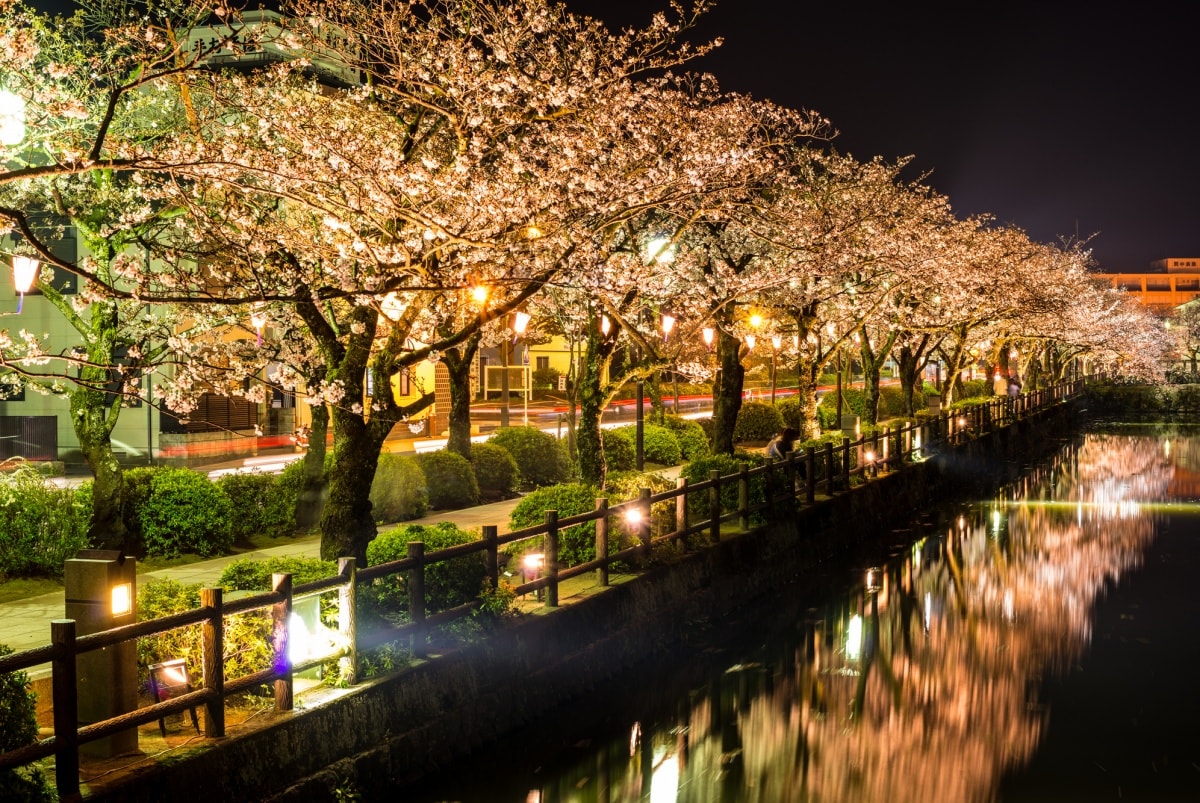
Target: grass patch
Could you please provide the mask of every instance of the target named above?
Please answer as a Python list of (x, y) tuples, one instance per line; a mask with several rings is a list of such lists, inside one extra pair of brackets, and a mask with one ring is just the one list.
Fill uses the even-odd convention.
[(0, 582), (0, 604), (63, 591), (64, 586), (61, 581), (49, 578), (16, 578)]

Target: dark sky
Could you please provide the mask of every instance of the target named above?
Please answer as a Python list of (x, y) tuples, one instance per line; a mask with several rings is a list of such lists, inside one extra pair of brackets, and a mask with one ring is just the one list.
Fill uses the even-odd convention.
[[(928, 183), (949, 198), (957, 214), (991, 213), (1000, 223), (1017, 225), (1037, 241), (1058, 242), (1063, 237), (1096, 235), (1089, 243), (1099, 267), (1110, 272), (1141, 270), (1154, 259), (1200, 256), (1200, 48), (1195, 43), (1200, 12), (1187, 3), (1055, 3), (960, 4), (927, 10), (926, 4), (807, 3), (801, 0), (719, 0), (700, 31), (725, 38), (724, 46), (694, 66), (717, 76), (722, 88), (821, 113), (840, 131), (833, 146), (858, 158), (915, 156), (909, 179), (931, 170)], [(645, 24), (653, 10), (666, 10), (667, 0), (564, 0), (567, 8), (616, 24)]]

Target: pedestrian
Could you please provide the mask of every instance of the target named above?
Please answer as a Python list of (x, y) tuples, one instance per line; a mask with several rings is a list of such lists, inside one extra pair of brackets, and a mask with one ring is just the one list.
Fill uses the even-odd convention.
[(1019, 395), (1022, 387), (1022, 383), (1018, 375), (1015, 370), (1010, 370), (1008, 378), (1007, 391), (1009, 397), (1015, 397)]
[(993, 391), (996, 396), (1005, 396), (1008, 391), (1008, 381), (998, 364), (994, 370), (993, 387)]
[(766, 450), (766, 455), (777, 460), (782, 460), (786, 458), (787, 454), (793, 450), (795, 442), (799, 435), (798, 431), (789, 427), (785, 427), (780, 434), (774, 437), (768, 444)]

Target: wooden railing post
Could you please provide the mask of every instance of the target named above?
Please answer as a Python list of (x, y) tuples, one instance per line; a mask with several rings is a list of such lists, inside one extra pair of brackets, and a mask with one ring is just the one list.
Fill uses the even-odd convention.
[(608, 502), (607, 498), (596, 498), (596, 509), (598, 517), (596, 521), (596, 538), (595, 542), (596, 556), (603, 561), (596, 570), (598, 584), (602, 587), (609, 586), (608, 538), (609, 533)]
[(749, 486), (748, 467), (744, 464), (742, 464), (739, 471), (738, 480), (738, 513), (740, 526), (743, 531), (749, 530), (750, 515), (749, 508)]
[(414, 628), (412, 638), (412, 650), (415, 657), (423, 657), (427, 656), (427, 636), (425, 624), (424, 551), (425, 544), (420, 541), (408, 541), (407, 556), (416, 563), (410, 568), (407, 580), (409, 613)]
[(284, 594), (284, 599), (274, 605), (272, 609), (274, 644), (273, 666), (280, 675), (274, 682), (274, 703), (277, 711), (292, 711), (294, 702), (293, 682), (289, 652), (290, 641), (289, 630), (289, 623), (292, 610), (292, 575), (288, 573), (272, 574), (272, 587), (274, 592)]
[(689, 527), (687, 497), (689, 483), (687, 477), (677, 477), (677, 488), (678, 494), (675, 499), (676, 504), (675, 515), (675, 531), (680, 534), (679, 541), (683, 550), (688, 552), (689, 546), (689, 537), (686, 533)]
[(545, 510), (546, 538), (546, 553), (544, 559), (544, 571), (548, 584), (546, 588), (546, 607), (557, 607), (559, 603), (558, 575), (558, 557), (559, 545), (558, 510)]
[(843, 437), (842, 442), (842, 468), (841, 487), (848, 490), (850, 486), (850, 472), (851, 468), (850, 449), (851, 440), (847, 437)]
[(774, 515), (774, 510), (775, 506), (778, 501), (777, 484), (775, 481), (775, 458), (765, 455), (762, 457), (764, 470), (763, 474), (764, 480), (764, 495), (768, 510), (768, 515)]
[(834, 455), (832, 441), (826, 441), (825, 446), (825, 458), (826, 468), (825, 477), (827, 494), (831, 496), (834, 494), (836, 487)]
[(200, 589), (201, 605), (210, 610), (208, 617), (202, 624), (201, 630), (202, 644), (202, 684), (209, 697), (205, 704), (205, 722), (204, 735), (208, 738), (221, 738), (225, 736), (224, 653), (223, 589), (218, 587)]
[(797, 469), (796, 465), (797, 451), (794, 449), (788, 452), (785, 461), (785, 475), (787, 479), (786, 484), (788, 491), (786, 496), (788, 502), (796, 502), (798, 492), (797, 483)]
[(811, 505), (815, 503), (816, 474), (815, 469), (815, 447), (809, 446), (806, 450), (805, 458), (806, 490), (806, 502)]
[(481, 536), (486, 545), (485, 552), (486, 569), (491, 589), (497, 589), (499, 585), (498, 525), (483, 525), (481, 529)]
[(357, 683), (357, 617), (356, 604), (357, 570), (356, 559), (352, 557), (344, 557), (338, 560), (339, 575), (345, 578), (345, 583), (339, 587), (339, 616), (338, 620), (339, 632), (347, 645), (347, 653), (339, 661), (341, 679), (348, 684)]
[(79, 777), (77, 672), (76, 667), (76, 622), (72, 619), (51, 620), (51, 642), (58, 650), (56, 657), (52, 660), (52, 697), (55, 746), (55, 783), (60, 800), (77, 799), (80, 793)]
[(638, 527), (638, 536), (642, 544), (643, 560), (649, 561), (651, 554), (652, 525), (650, 500), (651, 492), (649, 488), (640, 488), (639, 493), (638, 507), (640, 514), (640, 519)]
[(720, 492), (721, 478), (720, 471), (715, 469), (710, 471), (709, 477), (711, 484), (709, 489), (710, 515), (710, 536), (713, 543), (720, 542), (720, 524), (722, 513), (721, 496)]

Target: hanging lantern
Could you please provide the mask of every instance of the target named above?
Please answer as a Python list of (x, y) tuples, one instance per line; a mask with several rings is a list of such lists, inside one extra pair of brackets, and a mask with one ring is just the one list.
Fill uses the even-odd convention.
[(702, 334), (703, 340), (707, 348), (711, 351), (713, 343), (715, 332), (712, 327), (704, 327), (702, 330)]
[(664, 335), (664, 341), (669, 335), (674, 327), (676, 320), (674, 317), (668, 314), (663, 314), (662, 319), (662, 327)]
[(755, 335), (750, 334), (745, 337), (745, 341), (747, 345), (749, 350), (753, 350), (755, 347), (757, 339)]
[(611, 322), (608, 317), (605, 315), (601, 317), (600, 326), (600, 330), (603, 336), (607, 337), (611, 330)]
[(262, 339), (262, 332), (267, 322), (265, 310), (261, 304), (256, 304), (250, 316), (250, 321), (256, 332), (256, 345), (261, 347)]
[(19, 294), (19, 301), (17, 311), (18, 315), (22, 312), (24, 295), (32, 289), (37, 280), (40, 269), (40, 261), (27, 256), (15, 255), (12, 259), (13, 280), (15, 288)]

